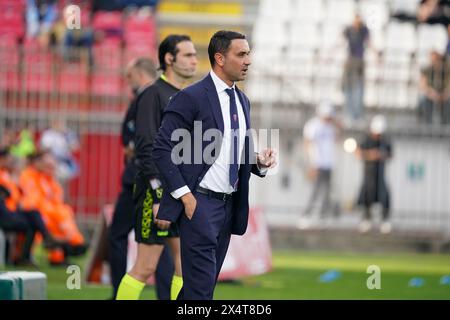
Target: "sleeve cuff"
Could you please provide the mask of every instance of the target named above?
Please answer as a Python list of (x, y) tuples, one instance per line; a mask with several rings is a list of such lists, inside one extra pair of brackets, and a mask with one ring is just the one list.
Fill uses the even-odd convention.
[(263, 168), (261, 169), (258, 165), (258, 169), (261, 175), (266, 175), (269, 169), (267, 168)]
[(159, 188), (162, 184), (160, 180), (155, 178), (151, 179), (150, 180), (150, 184), (152, 189), (155, 190)]
[(192, 192), (191, 191), (187, 185), (184, 186), (180, 188), (175, 190), (176, 191), (171, 192), (172, 197), (176, 198), (174, 199), (178, 199), (180, 198), (184, 195), (190, 192)]

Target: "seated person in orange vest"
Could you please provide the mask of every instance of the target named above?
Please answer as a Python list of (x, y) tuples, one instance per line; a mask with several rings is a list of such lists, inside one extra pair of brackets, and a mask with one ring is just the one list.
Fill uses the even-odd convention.
[(41, 213), (46, 225), (52, 236), (67, 243), (63, 250), (57, 249), (51, 251), (49, 257), (50, 263), (55, 265), (67, 263), (66, 258), (69, 256), (84, 254), (86, 250), (84, 238), (77, 226), (75, 221), (74, 214), (71, 207), (64, 203), (63, 189), (54, 176), (56, 166), (56, 162), (50, 152), (41, 150), (29, 157), (29, 164), (22, 173), (20, 177), (20, 186), (24, 193), (25, 197), (23, 203), (24, 208), (30, 210), (37, 210)]
[(44, 246), (47, 248), (56, 248), (63, 245), (58, 242), (51, 236), (44, 223), (39, 212), (35, 210), (24, 210), (21, 206), (21, 201), (22, 195), (14, 178), (13, 171), (13, 160), (7, 148), (0, 148), (0, 229), (9, 232), (14, 232), (24, 236), (24, 240), (22, 246), (20, 255), (14, 263), (20, 265), (35, 265), (31, 256), (31, 251), (36, 232), (40, 232), (44, 240)]

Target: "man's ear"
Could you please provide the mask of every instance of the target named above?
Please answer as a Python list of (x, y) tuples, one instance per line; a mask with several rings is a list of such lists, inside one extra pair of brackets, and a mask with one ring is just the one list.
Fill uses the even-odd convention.
[(225, 62), (225, 56), (222, 54), (217, 52), (214, 56), (216, 64), (220, 66), (221, 67), (223, 67)]
[(173, 64), (174, 56), (170, 53), (169, 52), (165, 54), (164, 58), (165, 64), (169, 66)]

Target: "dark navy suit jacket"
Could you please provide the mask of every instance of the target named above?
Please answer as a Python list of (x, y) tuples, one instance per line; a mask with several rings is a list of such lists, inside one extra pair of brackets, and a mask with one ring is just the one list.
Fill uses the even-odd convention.
[[(170, 196), (172, 192), (186, 185), (194, 191), (214, 161), (208, 163), (202, 158), (200, 163), (194, 163), (195, 144), (199, 144), (201, 139), (201, 151), (203, 152), (212, 143), (218, 147), (222, 141), (205, 141), (197, 136), (194, 142), (194, 121), (201, 121), (202, 127), (201, 134), (210, 129), (219, 129), (223, 134), (224, 128), (223, 119), (218, 95), (212, 77), (208, 74), (204, 79), (178, 92), (170, 101), (164, 112), (162, 123), (154, 143), (152, 155), (156, 165), (163, 179), (164, 192), (158, 213), (158, 219), (176, 222), (182, 213), (184, 215), (184, 207), (181, 201)], [(244, 151), (239, 169), (239, 178), (237, 191), (233, 193), (233, 211), (232, 234), (243, 235), (247, 229), (249, 208), (248, 199), (250, 173), (263, 177), (256, 165), (253, 143), (251, 135), (246, 135), (244, 146)], [(180, 141), (171, 141), (172, 133), (177, 129), (186, 129), (190, 134), (190, 141), (192, 148), (189, 161), (176, 165), (171, 158), (173, 148)], [(236, 91), (241, 103), (245, 117), (247, 129), (251, 128), (250, 121), (250, 102), (243, 92), (236, 87)], [(212, 159), (216, 159), (220, 152), (216, 153)]]

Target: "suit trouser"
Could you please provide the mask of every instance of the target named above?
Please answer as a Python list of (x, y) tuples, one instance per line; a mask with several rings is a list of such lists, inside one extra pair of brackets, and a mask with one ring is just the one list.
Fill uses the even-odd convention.
[[(115, 298), (121, 279), (125, 275), (127, 267), (128, 237), (129, 232), (133, 229), (135, 220), (134, 213), (133, 190), (133, 186), (122, 184), (122, 190), (117, 201), (111, 225), (109, 229), (108, 241), (109, 245), (109, 257), (111, 273), (111, 278), (113, 289), (113, 297)], [(157, 298), (161, 300), (170, 300), (170, 290), (172, 278), (174, 271), (174, 266), (172, 257), (171, 257), (169, 248), (166, 245), (160, 258), (155, 275)]]
[(183, 288), (178, 299), (193, 300), (209, 300), (213, 299), (213, 294), (222, 265), (229, 245), (231, 234), (232, 210), (232, 200), (224, 201), (209, 197), (205, 195), (194, 192), (198, 204), (190, 221), (183, 213), (180, 222), (180, 231), (181, 253), (183, 276)]

